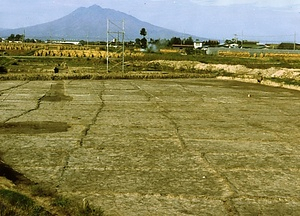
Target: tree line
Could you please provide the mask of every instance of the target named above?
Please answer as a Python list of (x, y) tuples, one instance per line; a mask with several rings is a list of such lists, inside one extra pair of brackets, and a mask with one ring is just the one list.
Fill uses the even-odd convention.
[(22, 35), (18, 34), (14, 35), (15, 34), (11, 34), (7, 39), (9, 41), (22, 41), (26, 38), (25, 37), (22, 33)]
[(194, 41), (192, 37), (190, 37), (182, 39), (179, 37), (173, 37), (170, 39), (156, 39), (150, 38), (149, 41), (144, 36), (142, 39), (138, 38), (135, 39), (135, 45), (140, 48), (145, 49), (147, 49), (149, 44), (154, 45), (161, 47), (171, 47), (176, 44), (176, 45), (180, 44), (185, 45), (193, 45), (194, 43)]
[[(25, 35), (23, 34), (12, 34), (4, 40), (9, 41), (15, 42), (17, 41), (29, 43), (39, 43), (43, 41), (36, 39), (31, 39), (29, 38), (25, 39)], [(2, 42), (2, 38), (0, 38), (0, 42)]]
[[(154, 39), (152, 38), (148, 39), (146, 38), (147, 34), (148, 34), (146, 29), (142, 28), (140, 31), (141, 38), (136, 38), (135, 41), (127, 42), (126, 41), (125, 45), (130, 46), (135, 46), (136, 48), (140, 48), (145, 50), (154, 46), (158, 49), (163, 48), (170, 48), (174, 45), (192, 45), (194, 44), (194, 40), (192, 37), (184, 38), (177, 37), (173, 37), (169, 39)], [(12, 34), (5, 40), (14, 42), (16, 41), (20, 41), (30, 43), (42, 42), (41, 40), (31, 39), (25, 39), (25, 35), (23, 34)], [(97, 45), (100, 43), (98, 42), (94, 42), (90, 41), (90, 42), (84, 40), (80, 40), (79, 44), (84, 46), (85, 45)], [(205, 45), (215, 46), (219, 44), (219, 42), (217, 41), (213, 41), (209, 40), (202, 43)], [(102, 44), (101, 41), (100, 44)], [(50, 42), (52, 41), (47, 41)]]

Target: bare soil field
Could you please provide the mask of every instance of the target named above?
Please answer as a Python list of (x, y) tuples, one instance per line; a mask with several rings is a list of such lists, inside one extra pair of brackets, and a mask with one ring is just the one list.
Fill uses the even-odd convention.
[(300, 211), (300, 161), (300, 91), (229, 80), (203, 79), (171, 79), (167, 80), (102, 80), (0, 81), (0, 149), (3, 161), (30, 180), (47, 185), (58, 190), (60, 194), (81, 199), (86, 198), (92, 205), (101, 206), (106, 215), (298, 215)]

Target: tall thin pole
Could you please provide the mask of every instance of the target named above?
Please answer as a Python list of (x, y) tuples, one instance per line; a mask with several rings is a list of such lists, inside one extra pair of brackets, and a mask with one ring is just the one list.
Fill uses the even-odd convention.
[(125, 23), (123, 19), (122, 24), (122, 44), (123, 42), (122, 47), (122, 73), (124, 73), (125, 59)]
[(107, 66), (107, 74), (109, 71), (109, 19), (107, 19), (107, 46), (106, 44), (107, 48), (106, 46), (107, 50), (106, 54)]
[(294, 50), (296, 50), (296, 31), (294, 34)]
[[(122, 71), (123, 73), (125, 69), (124, 64), (125, 66), (125, 22), (126, 21), (122, 20), (122, 26), (118, 25), (111, 21), (112, 20), (107, 19), (107, 50), (106, 54), (107, 62), (107, 72), (109, 72), (109, 70), (117, 66), (121, 66), (119, 65), (122, 64)], [(109, 62), (109, 49), (112, 43), (114, 43), (116, 49), (119, 48), (120, 40), (120, 32), (122, 35), (122, 62), (119, 61), (121, 60), (116, 60), (117, 62), (115, 65), (111, 66), (108, 65), (112, 63)], [(118, 31), (113, 31), (115, 30), (110, 28), (114, 27), (117, 28)], [(113, 38), (112, 42), (110, 42), (110, 37), (114, 37)], [(117, 52), (121, 51), (121, 49), (118, 49)]]
[(241, 45), (242, 49), (243, 47), (243, 43), (244, 37), (243, 30), (242, 32)]

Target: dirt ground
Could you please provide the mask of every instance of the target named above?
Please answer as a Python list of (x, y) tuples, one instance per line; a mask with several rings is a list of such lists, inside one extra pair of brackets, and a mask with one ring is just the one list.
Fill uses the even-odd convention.
[(50, 185), (62, 194), (80, 199), (86, 198), (91, 204), (102, 207), (106, 215), (298, 215), (300, 211), (300, 159), (300, 91), (271, 87), (258, 84), (224, 80), (202, 79), (178, 79), (174, 80), (158, 80), (48, 81), (0, 81), (0, 150), (3, 161), (33, 181)]

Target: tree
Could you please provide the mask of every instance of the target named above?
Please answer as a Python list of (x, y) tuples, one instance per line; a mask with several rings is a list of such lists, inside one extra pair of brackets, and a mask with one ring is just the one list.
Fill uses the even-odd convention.
[(140, 45), (141, 43), (141, 39), (140, 38), (136, 38), (135, 41), (136, 44)]
[(147, 47), (147, 40), (144, 36), (141, 40), (141, 47), (142, 49), (146, 49)]
[(194, 41), (192, 37), (188, 37), (188, 38), (184, 40), (184, 44), (187, 45), (193, 45), (194, 43)]
[[(215, 47), (219, 45), (219, 41), (215, 40), (207, 40), (209, 41), (204, 41), (203, 44), (211, 47)], [(233, 42), (231, 40), (227, 40), (226, 39), (225, 44), (230, 44)]]
[(140, 35), (144, 36), (145, 38), (147, 34), (147, 32), (145, 28), (144, 28), (143, 27), (140, 31)]
[(226, 39), (228, 40), (225, 40), (225, 44), (237, 44), (241, 45), (243, 43), (235, 38), (234, 38), (230, 40)]
[(14, 41), (15, 40), (15, 36), (16, 35), (12, 34), (6, 39), (9, 41)]
[(24, 40), (25, 43), (35, 43), (37, 42), (33, 39), (26, 38), (28, 39)]
[(172, 47), (172, 45), (177, 44), (181, 44), (182, 42), (182, 40), (181, 39), (176, 37), (172, 37), (169, 43), (169, 46)]
[(24, 35), (17, 34), (15, 37), (15, 41), (23, 41), (24, 37)]
[(17, 34), (17, 35), (12, 34), (6, 39), (9, 41), (23, 41), (24, 39), (24, 35)]
[(294, 43), (281, 43), (278, 47), (278, 49), (284, 49), (293, 50), (294, 48)]
[(140, 42), (141, 42), (141, 47), (142, 49), (146, 49), (147, 47), (147, 39), (145, 38), (147, 34), (147, 32), (145, 28), (142, 28), (140, 31), (140, 35), (144, 36), (143, 37)]
[(87, 45), (87, 41), (81, 40), (80, 39), (79, 44), (83, 46), (86, 45)]

